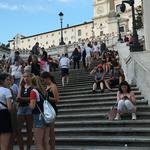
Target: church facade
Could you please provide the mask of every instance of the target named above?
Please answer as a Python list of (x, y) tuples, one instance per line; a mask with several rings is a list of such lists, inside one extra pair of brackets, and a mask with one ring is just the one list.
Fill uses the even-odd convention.
[[(67, 44), (77, 42), (83, 39), (102, 38), (109, 36), (113, 36), (118, 34), (118, 23), (119, 21), (120, 29), (121, 33), (122, 31), (122, 35), (128, 33), (132, 32), (132, 17), (131, 10), (130, 6), (126, 5), (127, 9), (125, 13), (121, 13), (119, 7), (120, 9), (120, 5), (122, 2), (122, 0), (93, 0), (93, 7), (94, 15), (91, 22), (84, 22), (84, 23), (72, 26), (65, 27), (63, 28), (63, 32), (64, 42)], [(10, 49), (31, 50), (33, 45), (37, 42), (39, 42), (40, 46), (40, 47), (44, 47), (46, 49), (56, 46), (58, 46), (60, 42), (61, 33), (60, 29), (56, 30), (55, 30), (38, 34), (29, 36), (23, 36), (19, 34), (17, 34), (14, 38), (14, 39), (9, 41), (10, 45)], [(141, 0), (135, 0), (135, 6), (137, 6), (141, 5)], [(116, 17), (117, 14), (120, 14), (120, 17)]]

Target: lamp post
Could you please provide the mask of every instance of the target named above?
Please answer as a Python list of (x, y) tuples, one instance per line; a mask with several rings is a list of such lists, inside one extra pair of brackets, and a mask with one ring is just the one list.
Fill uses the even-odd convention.
[(141, 49), (138, 37), (136, 26), (135, 11), (134, 2), (135, 4), (134, 0), (123, 0), (120, 8), (121, 12), (125, 12), (126, 8), (125, 3), (129, 4), (131, 6), (132, 12), (132, 17), (133, 31), (133, 44), (130, 49), (130, 51), (134, 52), (141, 51), (143, 50)]
[(63, 40), (63, 32), (62, 23), (64, 14), (61, 12), (58, 14), (60, 17), (61, 29), (61, 38), (60, 45), (65, 45), (65, 42)]
[(120, 14), (119, 13), (116, 15), (117, 19), (118, 31), (118, 41), (122, 41), (120, 28)]

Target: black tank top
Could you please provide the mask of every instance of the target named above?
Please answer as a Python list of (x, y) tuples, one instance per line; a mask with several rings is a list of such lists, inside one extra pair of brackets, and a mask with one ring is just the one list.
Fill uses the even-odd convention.
[(54, 109), (57, 115), (58, 111), (58, 109), (56, 105), (57, 104), (48, 98), (50, 97), (54, 97), (54, 95), (50, 90), (49, 88), (47, 91), (48, 99), (49, 103), (50, 102)]
[[(25, 98), (29, 98), (30, 96), (30, 92), (31, 94), (32, 87), (27, 87), (29, 88), (22, 87), (21, 90), (21, 97)], [(20, 106), (24, 107), (22, 106), (28, 106), (29, 104), (29, 102), (20, 102), (19, 105)]]

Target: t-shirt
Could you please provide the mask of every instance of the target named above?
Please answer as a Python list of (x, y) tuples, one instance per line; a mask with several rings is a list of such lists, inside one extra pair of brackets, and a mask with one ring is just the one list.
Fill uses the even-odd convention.
[[(7, 101), (10, 100), (10, 99), (12, 96), (11, 92), (8, 88), (0, 87), (0, 102), (5, 103), (3, 104), (7, 105)], [(3, 109), (8, 109), (0, 103), (0, 110)]]
[(11, 75), (15, 77), (15, 79), (20, 79), (22, 75), (22, 66), (21, 65), (17, 66), (15, 65), (11, 65)]
[(86, 47), (86, 57), (90, 57), (91, 55), (92, 49), (90, 47)]
[(60, 61), (60, 67), (63, 68), (69, 68), (70, 64), (70, 59), (66, 57), (62, 57)]
[[(42, 113), (40, 111), (44, 112), (43, 111), (43, 106), (44, 98), (44, 94), (43, 96), (41, 92), (40, 94), (40, 91), (36, 89), (32, 89), (31, 93), (30, 94), (30, 102), (32, 100), (36, 100), (36, 105), (33, 111), (33, 114), (37, 114)], [(38, 108), (37, 106), (38, 104)]]

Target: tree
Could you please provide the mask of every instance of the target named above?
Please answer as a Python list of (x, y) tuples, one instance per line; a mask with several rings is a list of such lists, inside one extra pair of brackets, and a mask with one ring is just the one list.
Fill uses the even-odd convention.
[(141, 5), (137, 7), (136, 10), (136, 28), (139, 29), (143, 28), (143, 13), (142, 6)]

